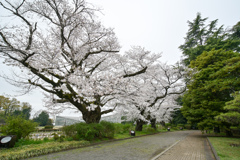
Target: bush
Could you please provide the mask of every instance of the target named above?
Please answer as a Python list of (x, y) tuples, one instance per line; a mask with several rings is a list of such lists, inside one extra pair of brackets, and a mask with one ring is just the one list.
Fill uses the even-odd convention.
[(89, 141), (93, 140), (94, 136), (94, 132), (91, 126), (93, 124), (79, 123), (77, 125), (76, 123), (76, 128), (77, 134), (80, 139), (88, 140)]
[(129, 132), (129, 130), (132, 130), (132, 124), (124, 124), (123, 127), (123, 131), (125, 132)]
[(115, 134), (123, 134), (124, 133), (123, 128), (124, 124), (119, 123), (115, 123), (114, 126), (115, 130)]
[(43, 128), (46, 129), (53, 129), (53, 125), (47, 125)]
[(171, 127), (169, 128), (171, 128), (172, 124), (170, 123), (165, 123), (165, 128)]
[(67, 135), (65, 136), (72, 137), (75, 135), (76, 135), (77, 131), (76, 130), (76, 125), (70, 125), (68, 126), (64, 126), (62, 129), (62, 131)]
[(19, 115), (20, 116), (11, 116), (6, 119), (6, 125), (2, 126), (1, 127), (1, 132), (5, 135), (15, 135), (17, 136), (17, 140), (23, 138), (27, 137), (31, 132), (35, 131), (36, 126), (37, 128), (37, 123), (33, 122), (34, 121), (24, 119), (23, 117)]
[(133, 126), (131, 125), (133, 124), (127, 123), (123, 123), (125, 124), (119, 123), (115, 123), (114, 126), (114, 130), (115, 134), (122, 134), (127, 132), (127, 134), (130, 130), (134, 130)]
[(63, 131), (68, 137), (72, 137), (75, 140), (86, 140), (91, 141), (95, 139), (109, 138), (113, 138), (114, 136), (114, 134), (115, 128), (113, 123), (103, 121), (98, 124), (94, 123), (93, 124), (79, 123), (72, 125), (63, 127)]
[(101, 125), (103, 126), (102, 134), (103, 138), (113, 138), (114, 136), (114, 134), (115, 128), (113, 123), (105, 121), (101, 121), (100, 124)]
[(191, 124), (185, 124), (185, 128), (187, 129), (191, 129)]
[(147, 127), (146, 128), (146, 132), (151, 133), (155, 133), (157, 131), (155, 129), (149, 126)]
[(184, 124), (177, 124), (177, 126), (178, 128), (183, 127), (184, 127)]

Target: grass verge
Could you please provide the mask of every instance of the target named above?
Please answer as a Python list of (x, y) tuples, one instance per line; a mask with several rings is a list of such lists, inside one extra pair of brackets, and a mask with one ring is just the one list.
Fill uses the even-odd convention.
[[(113, 140), (108, 138), (104, 138), (98, 139), (96, 138), (91, 141), (83, 141), (85, 140), (79, 141), (73, 141), (72, 137), (71, 140), (66, 138), (64, 138), (63, 142), (55, 141), (53, 140), (55, 139), (34, 140), (26, 140), (24, 139), (17, 142), (14, 148), (6, 149), (0, 149), (0, 159), (2, 160), (6, 160), (25, 159), (31, 157), (39, 156), (42, 155), (61, 151), (70, 149), (77, 148), (90, 145), (91, 144), (97, 143), (109, 140)], [(143, 131), (136, 131), (136, 137), (139, 136), (147, 135), (161, 132), (165, 132), (168, 130), (160, 128), (157, 131), (146, 125), (143, 127)], [(132, 137), (129, 132), (129, 128), (130, 130), (134, 129), (132, 127), (122, 130), (121, 130), (120, 125), (119, 127), (121, 131), (119, 131), (114, 134), (114, 139), (123, 139), (127, 138)], [(129, 127), (128, 125), (124, 128)], [(173, 131), (175, 130), (170, 130)]]
[[(21, 145), (15, 145), (15, 147), (13, 148), (4, 148), (0, 149), (0, 159), (3, 160), (8, 160), (25, 159), (31, 157), (39, 156), (42, 155), (61, 151), (71, 149), (77, 148), (100, 142), (110, 140), (108, 139), (102, 139), (100, 140), (95, 140), (90, 142), (88, 141), (66, 141), (60, 142), (52, 140), (47, 141), (41, 140), (37, 140), (33, 142), (28, 141), (32, 144), (27, 144), (26, 142), (22, 143), (19, 144)], [(120, 134), (115, 134), (114, 139), (122, 139), (131, 137), (128, 131), (124, 133)], [(143, 131), (141, 132), (136, 132), (136, 136), (140, 136), (149, 134), (153, 134), (154, 133), (149, 131)], [(155, 133), (160, 132), (155, 130), (154, 134)]]
[(236, 138), (220, 137), (209, 137), (209, 139), (212, 144), (218, 155), (221, 160), (240, 160), (240, 138)]
[(40, 144), (35, 144), (25, 145), (8, 149), (1, 149), (0, 152), (0, 159), (3, 160), (8, 160), (23, 159), (36, 156), (47, 154), (51, 153), (65, 150), (70, 149), (81, 147), (89, 144), (89, 142), (87, 141), (66, 141), (64, 142), (48, 142)]

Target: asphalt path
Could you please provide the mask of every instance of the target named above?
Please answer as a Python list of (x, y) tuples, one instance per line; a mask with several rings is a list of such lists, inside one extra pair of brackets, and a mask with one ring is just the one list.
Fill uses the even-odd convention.
[(175, 132), (167, 132), (151, 135), (141, 137), (137, 137), (123, 140), (117, 141), (108, 142), (95, 145), (76, 149), (60, 152), (42, 156), (31, 158), (31, 160), (148, 160), (159, 154), (172, 145), (177, 142), (185, 138), (189, 134), (193, 133), (195, 131), (179, 131)]

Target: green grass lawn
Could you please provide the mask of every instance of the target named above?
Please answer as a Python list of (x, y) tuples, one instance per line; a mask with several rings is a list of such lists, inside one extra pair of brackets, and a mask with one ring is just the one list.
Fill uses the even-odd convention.
[[(209, 139), (212, 144), (218, 155), (221, 160), (240, 160), (240, 138), (236, 138), (220, 137), (209, 137)], [(235, 146), (230, 146), (233, 145)]]

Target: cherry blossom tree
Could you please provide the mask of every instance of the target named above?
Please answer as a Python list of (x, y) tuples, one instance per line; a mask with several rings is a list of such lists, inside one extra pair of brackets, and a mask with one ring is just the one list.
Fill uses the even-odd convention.
[[(72, 106), (80, 111), (84, 120), (88, 123), (100, 122), (101, 115), (112, 112), (119, 103), (118, 102), (125, 93), (124, 91), (129, 85), (133, 78), (145, 72), (148, 67), (147, 59), (135, 55), (131, 55), (132, 59), (127, 55), (119, 55), (120, 46), (112, 28), (105, 28), (98, 20), (96, 14), (99, 10), (92, 5), (82, 0), (17, 0), (13, 2), (5, 0), (0, 2), (0, 9), (9, 12), (6, 23), (1, 22), (0, 29), (0, 56), (4, 59), (4, 63), (10, 66), (20, 68), (22, 72), (19, 74), (15, 74), (15, 78), (12, 82), (16, 85), (21, 87), (27, 92), (38, 87), (46, 93), (47, 103), (50, 107), (57, 107)], [(63, 104), (58, 106), (55, 104)]]
[(183, 93), (186, 89), (186, 82), (188, 81), (183, 81), (186, 75), (186, 72), (184, 68), (178, 64), (172, 66), (159, 62), (160, 54), (156, 55), (144, 50), (145, 49), (140, 47), (136, 47), (130, 52), (127, 54), (137, 55), (141, 56), (144, 53), (148, 53), (148, 58), (144, 58), (146, 63), (146, 59), (149, 60), (147, 64), (148, 68), (144, 74), (141, 74), (129, 79), (129, 83), (128, 88), (125, 89), (126, 95), (124, 98), (122, 106), (125, 106), (125, 109), (128, 114), (126, 115), (132, 120), (136, 120), (136, 130), (142, 130), (142, 125), (146, 123), (151, 123), (153, 128), (156, 128), (156, 122), (161, 122), (166, 115), (167, 117), (166, 113), (170, 114), (170, 110), (174, 108), (179, 107), (175, 102), (175, 96)]

